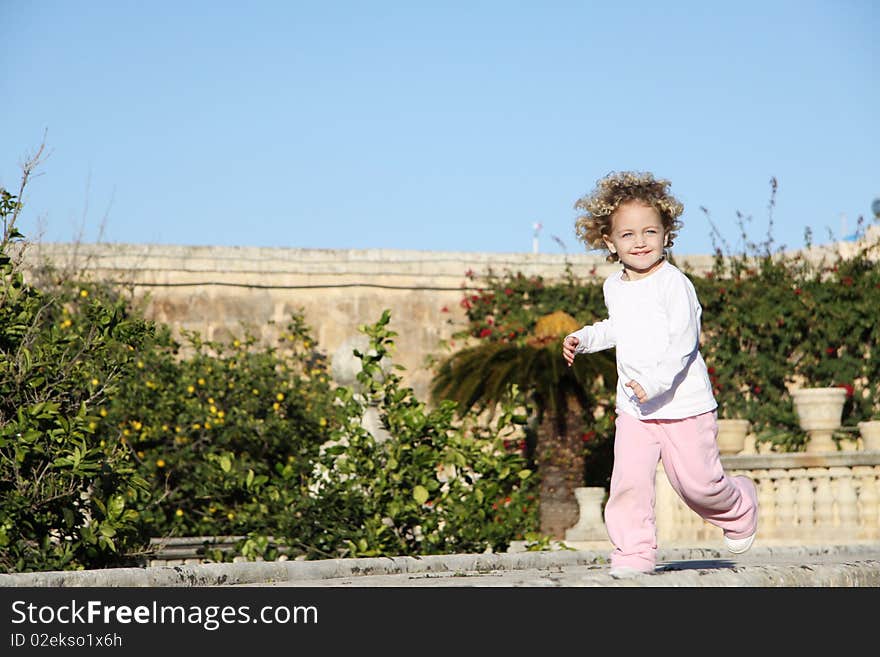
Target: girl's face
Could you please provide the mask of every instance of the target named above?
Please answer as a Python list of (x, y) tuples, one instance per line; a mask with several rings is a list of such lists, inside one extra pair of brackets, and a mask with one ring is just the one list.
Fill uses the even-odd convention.
[(612, 216), (610, 235), (602, 236), (610, 253), (616, 253), (624, 267), (627, 280), (635, 280), (649, 275), (658, 269), (662, 264), (667, 237), (660, 215), (654, 208), (637, 201), (629, 201), (619, 206)]

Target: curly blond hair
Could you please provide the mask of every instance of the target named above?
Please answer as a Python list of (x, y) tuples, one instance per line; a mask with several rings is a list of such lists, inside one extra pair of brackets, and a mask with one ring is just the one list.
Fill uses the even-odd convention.
[[(594, 190), (588, 195), (580, 198), (575, 204), (575, 209), (583, 212), (576, 218), (575, 227), (577, 237), (592, 249), (607, 248), (603, 238), (611, 233), (613, 215), (622, 203), (637, 201), (654, 208), (660, 216), (667, 238), (666, 246), (671, 247), (682, 224), (678, 219), (683, 211), (683, 205), (668, 192), (670, 181), (663, 179), (658, 179), (648, 172), (623, 171), (611, 173), (598, 181)], [(607, 261), (616, 262), (619, 258), (617, 254), (608, 253)]]

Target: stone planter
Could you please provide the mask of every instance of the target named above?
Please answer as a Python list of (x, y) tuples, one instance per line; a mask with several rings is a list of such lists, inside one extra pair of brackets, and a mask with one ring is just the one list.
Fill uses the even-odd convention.
[(719, 452), (723, 455), (731, 455), (741, 453), (745, 446), (745, 441), (750, 428), (750, 422), (745, 419), (717, 419), (718, 430), (717, 435), (717, 441)]
[(862, 440), (864, 450), (869, 451), (880, 451), (880, 420), (870, 420), (857, 423)]
[(607, 540), (608, 536), (605, 527), (602, 508), (606, 490), (602, 487), (578, 487), (573, 490), (579, 507), (579, 518), (576, 525), (566, 530), (565, 535), (565, 540), (574, 542), (581, 541), (588, 541)]
[(833, 432), (841, 427), (842, 412), (846, 399), (846, 389), (839, 387), (830, 387), (826, 388), (805, 388), (793, 391), (792, 396), (796, 413), (801, 427), (808, 435), (808, 439), (805, 452), (819, 453), (836, 452), (837, 447), (832, 438)]

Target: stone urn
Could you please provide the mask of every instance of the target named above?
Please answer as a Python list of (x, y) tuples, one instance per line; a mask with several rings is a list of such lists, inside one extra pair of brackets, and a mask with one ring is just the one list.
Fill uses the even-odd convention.
[(749, 420), (743, 419), (717, 419), (718, 430), (717, 435), (717, 443), (720, 454), (725, 455), (731, 455), (741, 453), (745, 446), (745, 441), (750, 428), (750, 424)]
[(576, 525), (566, 530), (565, 535), (565, 540), (574, 542), (583, 541), (594, 541), (607, 540), (608, 536), (605, 527), (603, 515), (603, 504), (606, 492), (603, 487), (578, 487), (573, 490), (579, 507), (579, 518)]
[(832, 438), (833, 432), (841, 427), (842, 413), (846, 398), (846, 390), (841, 387), (829, 387), (825, 388), (806, 388), (795, 390), (791, 393), (801, 428), (809, 434), (805, 452), (814, 453), (824, 453), (837, 451), (837, 447)]
[(880, 420), (859, 421), (858, 426), (862, 440), (864, 450), (869, 451), (880, 451)]

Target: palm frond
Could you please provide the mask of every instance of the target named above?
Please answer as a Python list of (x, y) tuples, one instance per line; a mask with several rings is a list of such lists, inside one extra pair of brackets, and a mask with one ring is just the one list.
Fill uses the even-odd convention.
[(613, 356), (609, 351), (578, 357), (570, 369), (561, 356), (561, 341), (555, 340), (539, 346), (506, 343), (489, 343), (464, 349), (451, 355), (442, 362), (432, 381), (431, 394), (435, 401), (446, 399), (457, 402), (459, 414), (464, 414), (476, 405), (492, 406), (502, 400), (510, 385), (514, 384), (533, 393), (539, 404), (545, 407), (538, 410), (557, 414), (562, 408), (562, 399), (574, 395), (582, 405), (586, 406), (596, 378), (602, 376), (607, 387), (616, 382), (616, 369)]

